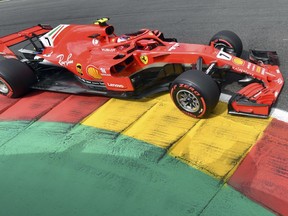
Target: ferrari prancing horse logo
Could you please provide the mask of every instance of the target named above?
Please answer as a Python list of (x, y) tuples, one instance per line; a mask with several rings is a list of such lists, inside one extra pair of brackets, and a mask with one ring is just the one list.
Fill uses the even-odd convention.
[(141, 57), (140, 55), (140, 59), (143, 64), (148, 64), (148, 57), (146, 55), (142, 55)]

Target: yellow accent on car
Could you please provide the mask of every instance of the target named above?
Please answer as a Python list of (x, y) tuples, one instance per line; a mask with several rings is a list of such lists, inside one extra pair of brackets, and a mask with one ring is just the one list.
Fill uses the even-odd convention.
[(101, 79), (102, 78), (98, 70), (95, 68), (91, 66), (87, 68), (87, 74), (91, 77), (95, 79)]
[(241, 58), (234, 57), (233, 60), (234, 63), (238, 65), (242, 65), (241, 66), (245, 64), (244, 60), (240, 59)]
[(146, 55), (142, 55), (141, 57), (140, 55), (140, 59), (143, 64), (148, 64), (149, 61), (147, 56)]
[(104, 17), (104, 18), (97, 19), (97, 20), (93, 23), (97, 25), (107, 23), (105, 22), (109, 21), (109, 18)]

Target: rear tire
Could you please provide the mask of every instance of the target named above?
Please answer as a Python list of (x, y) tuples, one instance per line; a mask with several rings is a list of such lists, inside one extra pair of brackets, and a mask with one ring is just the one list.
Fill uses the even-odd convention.
[(15, 59), (5, 59), (0, 61), (0, 94), (4, 95), (11, 98), (16, 98), (21, 96), (25, 94), (29, 91), (32, 84), (36, 82), (36, 77), (32, 69), (27, 65)]
[(210, 45), (213, 41), (214, 43), (214, 47), (220, 50), (221, 49), (223, 48), (224, 50), (223, 51), (228, 53), (236, 55), (238, 57), (240, 57), (242, 53), (243, 47), (242, 41), (241, 40), (237, 34), (231, 31), (225, 30), (224, 30), (215, 34), (211, 39), (209, 43)]
[(170, 88), (170, 93), (173, 101), (179, 110), (186, 114), (195, 118), (200, 118), (207, 117), (211, 111), (215, 108), (219, 100), (220, 94), (220, 90), (217, 84), (211, 77), (207, 75), (203, 72), (198, 70), (190, 70), (183, 73), (175, 79)]

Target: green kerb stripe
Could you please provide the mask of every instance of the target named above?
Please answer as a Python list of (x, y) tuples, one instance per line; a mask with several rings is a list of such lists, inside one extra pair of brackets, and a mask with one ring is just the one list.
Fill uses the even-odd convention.
[(0, 170), (2, 178), (0, 178), (1, 195), (0, 200), (1, 204), (0, 215), (19, 215), (23, 216), (38, 215), (46, 216), (57, 215), (67, 216), (80, 215), (120, 215), (131, 216), (139, 215), (143, 216), (159, 215), (164, 216), (187, 215), (272, 215), (269, 211), (254, 203), (220, 182), (166, 154), (164, 149), (114, 132), (81, 125), (47, 122), (37, 122), (33, 123), (17, 121), (18, 122), (0, 122)]

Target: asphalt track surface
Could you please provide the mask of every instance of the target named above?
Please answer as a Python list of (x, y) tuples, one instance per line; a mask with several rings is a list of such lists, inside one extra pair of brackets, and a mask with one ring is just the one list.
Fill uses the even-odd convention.
[[(61, 23), (90, 23), (97, 18), (104, 17), (111, 17), (110, 23), (114, 25), (117, 34), (132, 32), (142, 28), (160, 29), (166, 36), (175, 37), (181, 42), (196, 43), (207, 43), (213, 34), (221, 30), (227, 29), (235, 32), (239, 35), (243, 42), (245, 50), (251, 49), (272, 50), (276, 50), (279, 54), (281, 65), (281, 70), (287, 83), (288, 71), (288, 26), (287, 19), (288, 9), (286, 0), (276, 0), (272, 1), (266, 0), (261, 1), (251, 0), (214, 0), (216, 1), (204, 0), (199, 1), (193, 0), (183, 0), (177, 1), (167, 0), (147, 1), (117, 0), (96, 1), (92, 0), (81, 1), (73, 0), (63, 0), (59, 1), (53, 0), (4, 0), (0, 2), (0, 35), (4, 35), (40, 23), (46, 23), (55, 26)], [(286, 84), (275, 107), (287, 111), (288, 91)], [(240, 88), (236, 84), (225, 88), (225, 93), (230, 93)]]

